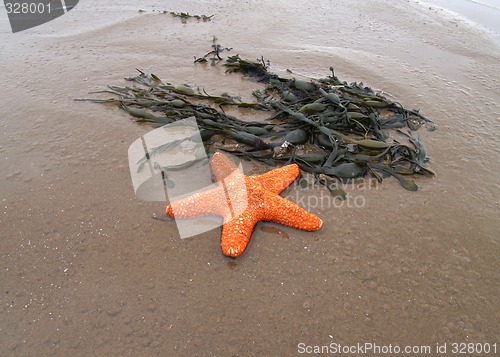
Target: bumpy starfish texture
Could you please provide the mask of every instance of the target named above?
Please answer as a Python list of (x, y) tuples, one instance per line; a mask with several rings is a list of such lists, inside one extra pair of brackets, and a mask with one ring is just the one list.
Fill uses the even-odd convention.
[(234, 258), (240, 256), (245, 249), (251, 237), (255, 224), (260, 221), (268, 221), (295, 228), (308, 231), (314, 231), (320, 229), (323, 223), (321, 219), (282, 197), (278, 195), (296, 179), (300, 171), (296, 164), (288, 165), (257, 176), (245, 176), (228, 157), (217, 151), (210, 162), (215, 176), (218, 182), (218, 186), (212, 189), (198, 193), (178, 201), (174, 202), (167, 207), (166, 211), (169, 216), (177, 218), (192, 218), (213, 215), (223, 216), (223, 224), (221, 240), (221, 247), (223, 254)]

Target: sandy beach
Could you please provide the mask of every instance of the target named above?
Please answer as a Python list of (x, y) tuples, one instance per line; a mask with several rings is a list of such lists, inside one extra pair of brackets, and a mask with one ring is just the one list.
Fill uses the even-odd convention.
[[(162, 1), (121, 1), (119, 5), (105, 5), (95, 0), (82, 0), (73, 10), (55, 20), (20, 33), (12, 33), (4, 6), (0, 5), (0, 54), (2, 114), (0, 120), (0, 356), (284, 356), (307, 355), (316, 347), (331, 347), (372, 345), (429, 348), (427, 355), (438, 355), (437, 346), (445, 346), (450, 356), (455, 342), (493, 348), (500, 354), (500, 209), (500, 152), (497, 136), (500, 132), (500, 39), (486, 12), (499, 11), (470, 2), (479, 17), (469, 19), (459, 15), (460, 7), (443, 11), (441, 2), (383, 0), (294, 3), (282, 1), (192, 1), (173, 4)], [(436, 123), (437, 131), (420, 133), (436, 176), (418, 178), (419, 192), (407, 192), (392, 178), (375, 187), (353, 185), (346, 190), (353, 197), (361, 197), (363, 205), (311, 208), (325, 223), (318, 232), (304, 232), (263, 222), (257, 225), (246, 252), (234, 261), (220, 252), (220, 228), (189, 239), (181, 239), (174, 222), (152, 219), (165, 216), (165, 203), (137, 200), (132, 187), (127, 156), (128, 146), (152, 127), (137, 124), (117, 107), (77, 101), (105, 88), (107, 84), (126, 85), (124, 78), (137, 75), (136, 68), (154, 73), (167, 82), (204, 87), (210, 93), (226, 92), (248, 98), (259, 85), (218, 68), (193, 63), (193, 57), (208, 53), (213, 36), (244, 58), (269, 58), (271, 71), (304, 79), (325, 77), (331, 65), (341, 80), (362, 82), (410, 108), (417, 108)], [(212, 21), (181, 21), (161, 10), (213, 15)], [(321, 188), (287, 192), (320, 198)], [(373, 349), (344, 355), (374, 355)]]

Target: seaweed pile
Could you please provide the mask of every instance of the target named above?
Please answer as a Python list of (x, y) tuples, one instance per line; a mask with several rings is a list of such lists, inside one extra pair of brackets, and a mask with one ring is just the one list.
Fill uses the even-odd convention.
[[(117, 104), (139, 123), (149, 123), (156, 127), (189, 117), (195, 117), (207, 151), (224, 150), (245, 159), (257, 160), (271, 166), (278, 166), (294, 162), (304, 171), (312, 174), (336, 196), (345, 196), (336, 183), (370, 175), (380, 182), (386, 177), (393, 175), (406, 190), (415, 191), (419, 188), (409, 176), (435, 174), (427, 166), (428, 158), (419, 134), (415, 137), (411, 134), (423, 126), (429, 131), (436, 129), (431, 121), (416, 110), (411, 110), (360, 83), (348, 83), (340, 81), (335, 75), (333, 68), (327, 77), (312, 81), (282, 78), (269, 71), (269, 63), (262, 58), (254, 61), (240, 58), (238, 54), (223, 59), (221, 52), (232, 50), (220, 46), (214, 41), (211, 51), (204, 56), (195, 59), (195, 63), (210, 61), (213, 66), (222, 62), (228, 73), (238, 73), (263, 84), (263, 88), (252, 93), (254, 100), (248, 103), (226, 93), (219, 96), (210, 95), (202, 89), (183, 84), (176, 85), (162, 81), (158, 76), (140, 71), (137, 76), (126, 78), (133, 85), (122, 87), (109, 85), (103, 92), (112, 93), (115, 97), (108, 99), (84, 99), (94, 102)], [(262, 111), (269, 113), (267, 120), (253, 121), (242, 120), (226, 113), (228, 107), (247, 108), (249, 112)]]
[[(182, 23), (186, 23), (190, 19), (195, 19), (199, 21), (207, 22), (212, 20), (211, 19), (216, 15), (212, 15), (208, 16), (203, 14), (201, 15), (192, 15), (187, 12), (177, 12), (165, 10), (161, 10), (163, 11), (153, 9), (152, 11), (153, 13), (168, 14), (172, 15), (172, 16), (180, 19)], [(137, 11), (140, 13), (144, 13), (148, 11), (141, 9), (140, 9)]]
[(160, 13), (164, 14), (168, 13), (174, 17), (180, 18), (183, 23), (186, 23), (187, 20), (192, 18), (197, 20), (201, 20), (204, 22), (211, 21), (211, 20), (214, 15), (206, 16), (208, 15), (192, 15), (186, 12), (160, 11)]

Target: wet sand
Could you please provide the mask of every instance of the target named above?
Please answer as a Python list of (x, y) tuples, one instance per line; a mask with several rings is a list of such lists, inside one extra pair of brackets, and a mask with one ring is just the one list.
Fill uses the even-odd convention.
[[(434, 355), (436, 344), (464, 342), (499, 344), (500, 294), (499, 148), (497, 138), (500, 128), (500, 49), (492, 35), (414, 1), (344, 1), (294, 5), (284, 1), (222, 2), (191, 2), (173, 7), (159, 1), (126, 1), (123, 5), (102, 7), (101, 2), (87, 0), (56, 21), (13, 35), (2, 11), (0, 23), (0, 54), (2, 113), (0, 121), (0, 224), (0, 356), (54, 355), (271, 356), (298, 354), (298, 345), (359, 344), (430, 346)], [(390, 178), (375, 189), (348, 188), (350, 195), (364, 199), (363, 207), (311, 207), (326, 223), (319, 232), (309, 233), (260, 222), (245, 253), (234, 261), (220, 254), (219, 229), (181, 241), (174, 223), (151, 219), (152, 215), (164, 216), (164, 203), (139, 201), (134, 195), (127, 163), (127, 146), (151, 128), (133, 123), (119, 108), (73, 101), (109, 84), (125, 85), (123, 78), (135, 75), (135, 68), (153, 72), (166, 81), (203, 86), (210, 92), (247, 96), (256, 85), (220, 69), (194, 65), (192, 58), (208, 52), (213, 34), (244, 57), (265, 56), (277, 74), (290, 68), (297, 76), (322, 77), (332, 65), (341, 79), (362, 81), (408, 106), (417, 108), (435, 121), (438, 131), (421, 133), (437, 177), (418, 179), (419, 192), (405, 191)], [(216, 15), (211, 22), (189, 21), (185, 24), (170, 16), (150, 12), (154, 9)], [(298, 192), (316, 198), (322, 196), (319, 188)]]

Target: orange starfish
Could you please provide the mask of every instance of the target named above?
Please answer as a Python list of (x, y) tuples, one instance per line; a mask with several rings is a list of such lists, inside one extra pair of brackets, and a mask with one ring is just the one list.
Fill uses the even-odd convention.
[(251, 237), (255, 224), (260, 221), (268, 221), (303, 230), (312, 231), (320, 229), (323, 223), (321, 219), (280, 196), (281, 192), (294, 181), (299, 174), (299, 167), (295, 164), (288, 165), (257, 176), (245, 176), (228, 157), (217, 151), (213, 156), (211, 163), (213, 171), (218, 182), (218, 186), (212, 189), (198, 193), (170, 204), (165, 211), (169, 216), (177, 218), (192, 218), (211, 215), (217, 215), (222, 216), (224, 220), (221, 239), (221, 248), (224, 255), (235, 258), (243, 253)]

